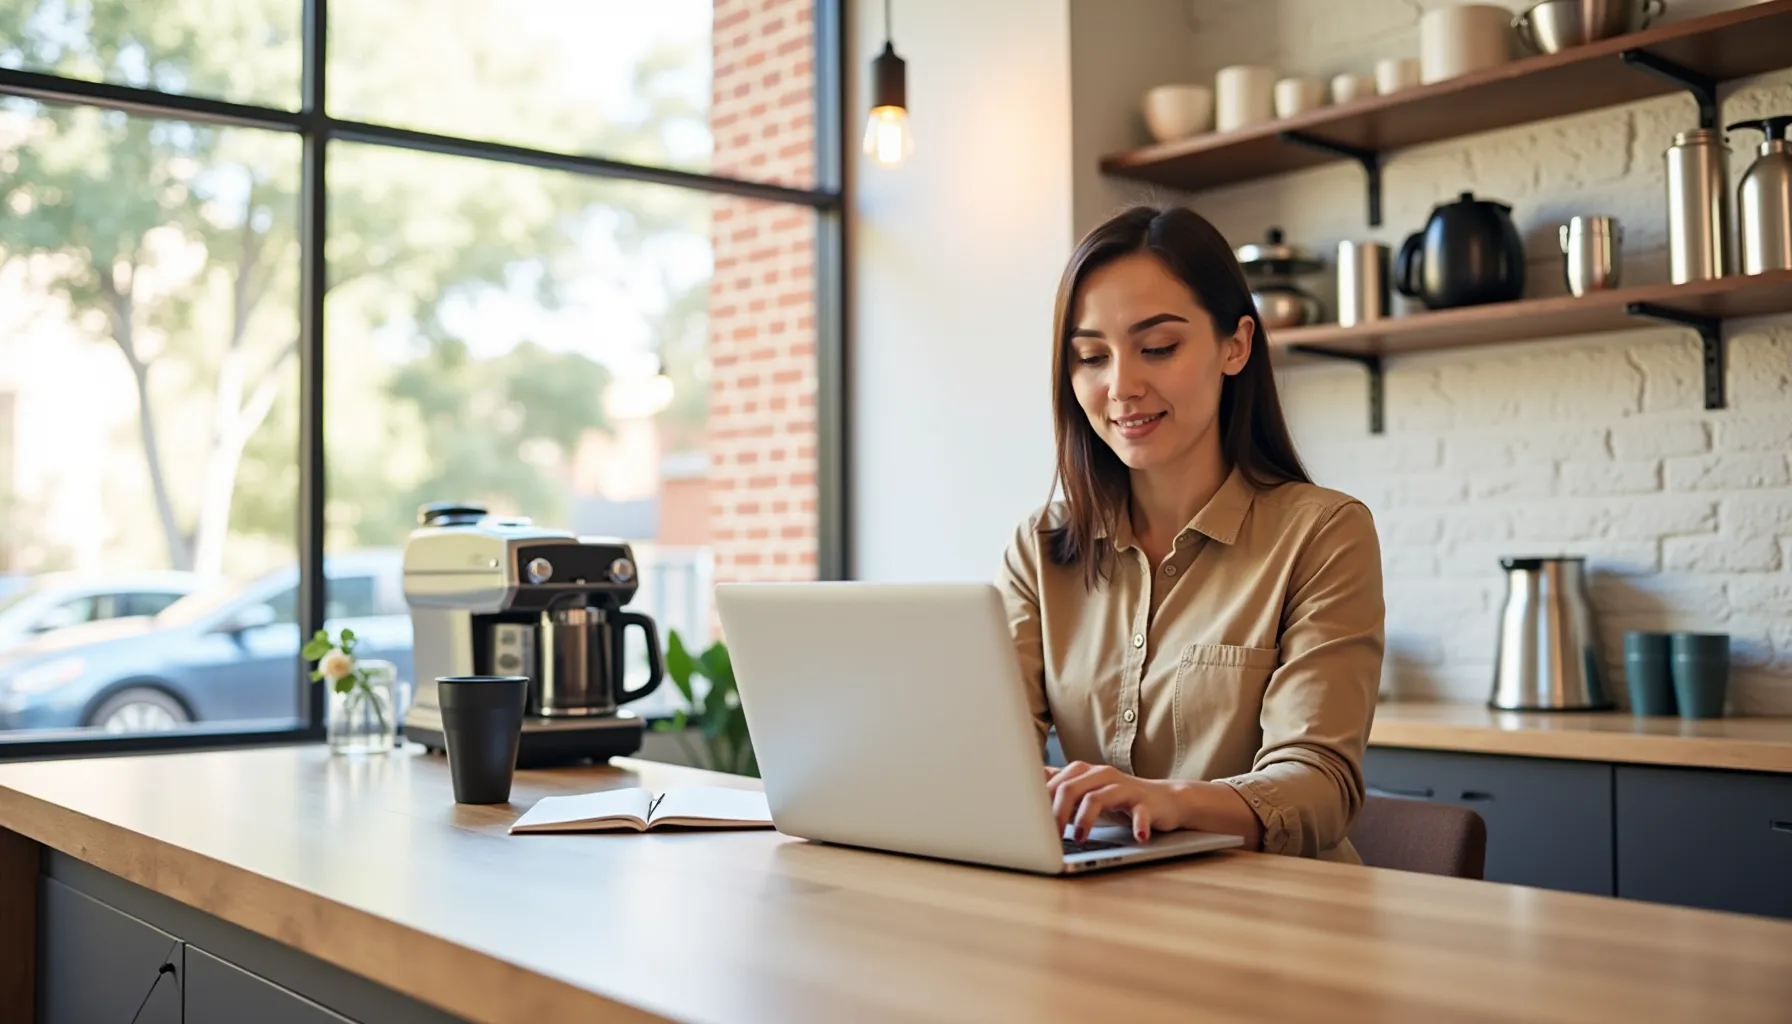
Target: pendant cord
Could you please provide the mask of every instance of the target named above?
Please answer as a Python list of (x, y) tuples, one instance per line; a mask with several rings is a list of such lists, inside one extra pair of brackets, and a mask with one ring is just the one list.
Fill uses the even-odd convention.
[(891, 4), (892, 0), (885, 0), (886, 44), (893, 40), (891, 16)]

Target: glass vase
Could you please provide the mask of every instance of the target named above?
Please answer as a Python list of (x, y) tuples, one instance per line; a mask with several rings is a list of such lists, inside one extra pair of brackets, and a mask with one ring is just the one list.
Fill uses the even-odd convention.
[(327, 738), (331, 753), (347, 755), (386, 753), (394, 748), (397, 734), (398, 680), (396, 666), (388, 661), (367, 660), (356, 663), (363, 680), (344, 692), (337, 692), (334, 683), (326, 682), (328, 694)]

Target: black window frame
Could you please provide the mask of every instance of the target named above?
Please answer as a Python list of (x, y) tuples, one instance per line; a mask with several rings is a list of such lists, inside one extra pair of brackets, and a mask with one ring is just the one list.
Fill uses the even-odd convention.
[[(521, 165), (597, 178), (632, 180), (810, 208), (816, 215), (815, 276), (816, 285), (818, 577), (830, 580), (849, 578), (845, 472), (846, 291), (845, 140), (848, 136), (842, 59), (846, 31), (841, 0), (813, 0), (816, 155), (816, 182), (812, 188), (798, 188), (332, 117), (326, 106), (328, 0), (303, 0), (301, 104), (297, 111), (0, 67), (0, 94), (215, 125), (273, 130), (298, 135), (303, 143), (300, 224), (300, 388), (298, 538), (300, 635), (309, 636), (324, 623), (325, 408), (323, 391), (327, 208), (326, 156), (331, 142), (341, 141)], [(295, 658), (294, 683), (299, 686), (302, 724), (286, 729), (225, 729), (113, 736), (57, 734), (40, 739), (0, 739), (0, 762), (41, 758), (133, 754), (320, 741), (325, 738), (323, 689)]]

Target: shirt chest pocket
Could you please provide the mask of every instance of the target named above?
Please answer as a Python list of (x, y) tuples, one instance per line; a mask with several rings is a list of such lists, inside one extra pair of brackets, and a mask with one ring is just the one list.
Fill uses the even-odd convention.
[(1183, 650), (1175, 677), (1173, 715), (1176, 753), (1171, 776), (1222, 776), (1247, 770), (1260, 742), (1259, 721), (1263, 696), (1270, 676), (1279, 663), (1278, 649), (1211, 644), (1195, 644)]

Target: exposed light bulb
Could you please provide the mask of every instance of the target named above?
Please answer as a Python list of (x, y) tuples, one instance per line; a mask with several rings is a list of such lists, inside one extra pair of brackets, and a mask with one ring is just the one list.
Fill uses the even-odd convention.
[(909, 130), (907, 110), (901, 106), (887, 105), (873, 108), (868, 119), (863, 145), (864, 153), (881, 166), (896, 166), (912, 152), (912, 136)]

